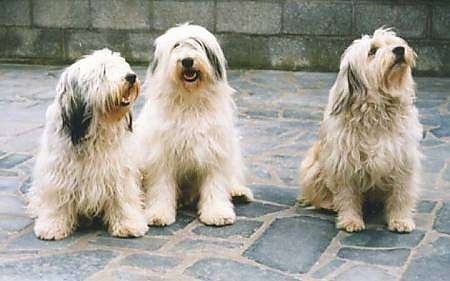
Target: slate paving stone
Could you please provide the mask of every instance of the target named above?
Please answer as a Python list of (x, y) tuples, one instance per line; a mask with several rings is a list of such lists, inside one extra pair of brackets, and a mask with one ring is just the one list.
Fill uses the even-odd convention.
[(162, 227), (156, 226), (150, 226), (148, 231), (146, 235), (149, 236), (167, 236), (172, 235), (178, 231), (185, 228), (187, 225), (196, 219), (195, 215), (188, 213), (178, 211), (175, 223), (171, 224), (172, 225)]
[(277, 204), (290, 205), (288, 206), (294, 205), (299, 192), (298, 189), (290, 188), (281, 188), (276, 186), (270, 185), (249, 185), (250, 189), (253, 191), (255, 199), (257, 199), (277, 203)]
[(12, 168), (25, 161), (31, 158), (31, 156), (29, 155), (13, 153), (9, 155), (8, 155), (1, 159), (0, 160), (0, 169), (8, 169)]
[(360, 280), (369, 281), (381, 281), (379, 280), (388, 281), (392, 281), (396, 280), (396, 278), (381, 268), (367, 265), (357, 265), (352, 267), (344, 272), (340, 274), (333, 280), (340, 281), (362, 281)]
[(412, 258), (401, 280), (405, 281), (424, 280), (448, 280), (450, 275), (450, 268), (449, 264), (450, 258), (450, 239), (447, 237), (441, 237), (430, 244), (425, 245), (420, 248)]
[(30, 230), (14, 239), (8, 244), (7, 249), (10, 251), (33, 250), (47, 250), (66, 249), (70, 247), (80, 238), (87, 233), (83, 231), (78, 231), (66, 238), (61, 240), (53, 241), (40, 240), (34, 235), (33, 231)]
[(322, 279), (329, 275), (331, 273), (335, 271), (345, 264), (346, 262), (342, 260), (341, 260), (336, 259), (332, 260), (320, 268), (313, 273), (312, 276), (313, 277), (317, 279)]
[(17, 177), (0, 177), (0, 192), (11, 193), (15, 193), (21, 185), (22, 184), (21, 180)]
[(24, 195), (27, 194), (31, 186), (32, 182), (32, 181), (31, 177), (28, 177), (23, 183), (20, 187), (19, 189), (20, 193)]
[(143, 254), (133, 254), (123, 258), (120, 262), (120, 264), (130, 266), (146, 269), (157, 272), (167, 272), (179, 264), (181, 260), (175, 257), (155, 255)]
[(352, 234), (341, 241), (342, 245), (349, 246), (367, 247), (374, 248), (412, 248), (416, 246), (421, 242), (425, 235), (425, 232), (417, 229), (410, 233), (397, 233), (391, 232), (387, 230), (382, 230), (368, 229), (362, 232)]
[(445, 202), (439, 211), (438, 211), (436, 219), (434, 225), (434, 229), (435, 229), (440, 232), (450, 234), (450, 202)]
[(270, 270), (262, 269), (253, 265), (245, 264), (230, 260), (214, 258), (206, 258), (198, 261), (186, 269), (185, 273), (198, 279), (198, 280), (219, 281), (243, 281), (241, 280), (252, 281), (262, 280), (269, 281), (290, 281), (299, 280)]
[(441, 137), (446, 137), (450, 136), (450, 115), (445, 115), (444, 117), (443, 115), (440, 121), (440, 126), (437, 128), (430, 131), (436, 136), (440, 138)]
[(32, 221), (29, 217), (17, 216), (10, 216), (0, 215), (0, 229), (10, 232), (15, 231), (19, 231), (23, 229), (32, 223)]
[(145, 236), (136, 238), (119, 238), (110, 236), (108, 233), (100, 233), (93, 239), (89, 240), (89, 244), (108, 247), (123, 248), (141, 249), (142, 250), (153, 251), (157, 250), (167, 243), (167, 240), (158, 238)]
[(287, 207), (278, 206), (270, 204), (258, 202), (250, 202), (252, 203), (242, 204), (235, 204), (235, 207), (236, 215), (245, 217), (254, 218), (273, 213), (286, 209)]
[(177, 243), (170, 251), (176, 253), (182, 254), (187, 252), (191, 254), (196, 253), (207, 253), (209, 254), (214, 252), (216, 253), (220, 253), (227, 250), (239, 248), (244, 245), (241, 243), (237, 243), (225, 241), (216, 241), (196, 239), (186, 239)]
[[(91, 276), (87, 281), (107, 280), (108, 281), (170, 281), (170, 279), (168, 279), (161, 277), (155, 276), (151, 276), (147, 274), (140, 273), (127, 271), (128, 270), (111, 270), (113, 271), (102, 272), (98, 274)], [(180, 279), (175, 279), (178, 280), (182, 280)]]
[(423, 200), (418, 203), (416, 207), (416, 211), (419, 213), (431, 213), (435, 207), (437, 202), (433, 201), (427, 201)]
[(233, 225), (219, 226), (220, 227), (214, 226), (209, 226), (201, 225), (196, 227), (191, 231), (197, 234), (207, 236), (223, 238), (236, 237), (243, 237), (247, 238), (251, 236), (262, 224), (262, 222), (257, 221), (238, 219)]
[(407, 249), (396, 249), (380, 250), (382, 249), (373, 250), (349, 248), (343, 247), (345, 248), (341, 248), (337, 254), (338, 257), (345, 259), (354, 260), (364, 262), (370, 264), (374, 264), (390, 266), (402, 266), (406, 261), (411, 251)]
[(25, 207), (24, 203), (21, 199), (16, 196), (10, 195), (0, 195), (0, 215), (21, 215), (25, 214)]
[(310, 269), (325, 250), (338, 231), (337, 231), (333, 222), (317, 218), (309, 217), (293, 217), (289, 218), (277, 219), (265, 232), (243, 255), (259, 263), (281, 270), (293, 273), (305, 273)]
[(2, 280), (50, 280), (83, 280), (103, 268), (111, 260), (117, 255), (113, 251), (97, 250), (95, 251), (81, 251), (72, 253), (56, 254), (42, 257), (6, 262), (0, 262), (0, 275)]

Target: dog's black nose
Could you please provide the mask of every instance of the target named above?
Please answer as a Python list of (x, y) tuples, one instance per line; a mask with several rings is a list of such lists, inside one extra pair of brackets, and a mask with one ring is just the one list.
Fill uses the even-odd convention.
[(187, 68), (191, 68), (193, 65), (194, 60), (193, 59), (188, 57), (189, 58), (184, 58), (181, 62), (183, 67)]
[(403, 47), (395, 47), (393, 50), (394, 55), (395, 53), (396, 58), (403, 58), (405, 53), (405, 48)]
[(125, 80), (132, 84), (134, 84), (136, 80), (136, 74), (132, 73), (130, 73), (125, 76)]

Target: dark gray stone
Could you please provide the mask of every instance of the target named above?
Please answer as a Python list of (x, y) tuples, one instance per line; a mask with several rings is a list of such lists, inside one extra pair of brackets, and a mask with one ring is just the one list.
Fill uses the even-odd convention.
[(201, 225), (193, 229), (192, 231), (197, 234), (207, 236), (218, 237), (222, 238), (235, 237), (244, 237), (249, 238), (262, 224), (262, 222), (249, 220), (237, 220), (233, 225), (219, 226), (221, 227), (213, 226), (209, 226)]
[(352, 8), (351, 3), (332, 3), (308, 1), (288, 0), (284, 5), (283, 28), (283, 32), (293, 34), (322, 35), (351, 35)]
[(42, 280), (43, 277), (46, 280), (84, 280), (91, 275), (104, 268), (106, 264), (116, 256), (115, 252), (102, 250), (97, 250), (93, 251), (83, 251), (61, 254), (56, 254), (48, 256), (15, 261), (1, 262), (0, 267), (1, 276), (2, 280)]
[(338, 257), (346, 259), (359, 261), (364, 262), (369, 264), (373, 264), (393, 266), (400, 266), (404, 265), (411, 251), (407, 249), (396, 249), (380, 250), (382, 249), (375, 250), (361, 249), (349, 248), (343, 247), (345, 248), (341, 248), (337, 254)]
[(405, 37), (412, 38), (425, 37), (427, 24), (427, 7), (424, 5), (397, 5), (378, 3), (360, 3), (354, 5), (355, 21), (355, 35), (359, 36), (362, 34), (373, 34), (374, 30), (382, 26), (393, 27), (398, 31), (398, 35)]
[(175, 245), (170, 251), (175, 253), (182, 254), (188, 252), (191, 254), (194, 253), (209, 253), (207, 254), (216, 253), (222, 253), (227, 250), (231, 250), (242, 247), (244, 245), (241, 243), (237, 243), (225, 241), (218, 241), (195, 239), (185, 239)]
[(431, 213), (434, 209), (437, 203), (438, 202), (432, 201), (423, 200), (418, 203), (416, 207), (416, 211), (420, 213)]
[(450, 234), (450, 202), (445, 202), (441, 209), (438, 211), (436, 219), (434, 223), (434, 229), (435, 229), (440, 232)]
[(266, 38), (256, 37), (240, 34), (223, 34), (218, 36), (218, 38), (224, 51), (225, 56), (227, 59), (230, 67), (241, 67), (266, 68), (270, 67), (270, 59), (271, 55), (269, 52), (268, 40)]
[(10, 232), (13, 231), (19, 231), (23, 229), (32, 223), (32, 221), (29, 217), (17, 216), (10, 216), (0, 215), (0, 229), (3, 230)]
[(178, 231), (184, 228), (195, 219), (195, 215), (182, 211), (178, 211), (175, 223), (171, 224), (172, 225), (162, 227), (156, 226), (150, 226), (150, 228), (147, 234), (149, 236), (163, 236), (172, 235)]
[(280, 3), (272, 2), (252, 2), (248, 1), (234, 2), (225, 2), (221, 1), (217, 3), (217, 11), (216, 28), (218, 32), (232, 32), (258, 34), (276, 34), (280, 32), (281, 26), (281, 15), (282, 11)]
[(322, 279), (324, 278), (331, 273), (334, 272), (339, 269), (342, 265), (346, 263), (345, 261), (335, 259), (333, 260), (332, 260), (320, 268), (312, 274), (312, 278), (313, 277), (317, 279)]
[(26, 0), (2, 0), (0, 3), (0, 25), (12, 25), (17, 26), (21, 25), (26, 26), (31, 24), (30, 13), (30, 1)]
[(277, 269), (294, 273), (306, 273), (322, 254), (338, 231), (337, 231), (333, 222), (311, 217), (293, 217), (289, 218), (277, 219), (265, 232), (243, 255), (257, 262)]
[(374, 266), (364, 265), (357, 265), (350, 268), (337, 276), (334, 280), (339, 281), (358, 281), (362, 280), (367, 281), (381, 281), (379, 280), (388, 281), (392, 281), (396, 280), (396, 278), (382, 269)]
[(443, 137), (447, 137), (450, 136), (450, 115), (445, 115), (440, 118), (440, 124), (438, 128), (429, 130), (433, 133), (433, 134), (439, 138)]
[(257, 202), (250, 202), (252, 203), (242, 204), (235, 204), (235, 210), (237, 215), (240, 216), (246, 217), (253, 218), (259, 217), (264, 215), (276, 212), (286, 209), (286, 207), (283, 207), (265, 203)]
[(450, 42), (444, 41), (438, 45), (433, 44), (428, 41), (414, 41), (410, 44), (415, 50), (418, 55), (416, 63), (416, 69), (417, 73), (424, 75), (430, 75), (430, 74), (442, 76), (450, 73), (450, 64), (443, 64), (442, 61), (449, 61), (450, 57)]
[(52, 241), (37, 239), (32, 230), (27, 232), (12, 240), (8, 245), (7, 249), (10, 251), (35, 250), (47, 250), (66, 249), (73, 245), (77, 240), (86, 234), (86, 232), (80, 231), (76, 232), (68, 237), (62, 240)]
[(22, 154), (13, 153), (13, 154), (8, 155), (0, 160), (0, 169), (9, 169), (14, 167), (18, 165), (31, 158), (31, 156)]
[(412, 258), (401, 280), (407, 281), (420, 280), (448, 280), (448, 276), (450, 276), (450, 267), (448, 266), (450, 258), (450, 239), (446, 237), (441, 237), (429, 244), (426, 244), (421, 247)]
[(163, 256), (144, 254), (133, 254), (126, 257), (120, 261), (120, 264), (130, 266), (137, 267), (157, 272), (167, 272), (171, 269), (176, 266), (180, 263), (180, 259), (178, 258), (167, 256)]
[(157, 250), (165, 244), (168, 240), (151, 237), (146, 236), (137, 238), (119, 238), (110, 236), (108, 233), (101, 233), (93, 239), (89, 240), (89, 243), (93, 245), (97, 245), (110, 247), (139, 249), (149, 251), (153, 251)]
[(0, 179), (0, 192), (14, 193), (18, 191), (19, 188), (22, 184), (21, 180), (17, 177), (5, 177), (1, 176)]
[(250, 187), (253, 192), (255, 199), (262, 200), (272, 202), (285, 205), (294, 205), (299, 192), (298, 189), (288, 188), (281, 188), (276, 186), (270, 185), (250, 185)]
[(450, 39), (450, 32), (449, 28), (450, 24), (450, 17), (448, 16), (450, 13), (450, 5), (444, 5), (434, 4), (432, 8), (432, 34), (433, 38)]
[(150, 29), (150, 2), (145, 0), (130, 0), (126, 1), (114, 0), (96, 0), (91, 2), (92, 26), (96, 28), (104, 28), (125, 30), (128, 29)]
[(207, 258), (196, 262), (191, 266), (187, 268), (185, 272), (189, 275), (199, 279), (199, 280), (222, 281), (239, 281), (243, 280), (254, 281), (258, 280), (275, 281), (280, 281), (297, 280), (295, 279), (270, 270), (260, 268), (252, 265), (240, 263), (235, 261), (215, 258)]
[(90, 11), (89, 0), (60, 0), (56, 1), (40, 0), (33, 0), (33, 24), (42, 27), (52, 27), (61, 28), (65, 27), (76, 28), (86, 28), (90, 26), (89, 15)]
[(202, 26), (211, 31), (214, 31), (214, 1), (185, 1), (181, 2), (175, 1), (153, 1), (153, 28), (160, 30), (165, 30), (178, 24), (188, 22)]
[(410, 233), (403, 233), (405, 234), (396, 233), (385, 230), (380, 230), (368, 229), (360, 233), (351, 234), (350, 236), (346, 237), (342, 240), (342, 244), (348, 246), (368, 247), (377, 248), (413, 248), (421, 242), (425, 235), (424, 231), (419, 230), (415, 230)]

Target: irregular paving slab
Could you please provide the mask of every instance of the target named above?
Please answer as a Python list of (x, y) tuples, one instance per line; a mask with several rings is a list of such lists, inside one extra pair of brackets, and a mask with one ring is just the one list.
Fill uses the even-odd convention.
[(166, 244), (167, 240), (163, 239), (145, 236), (136, 238), (119, 238), (110, 236), (108, 233), (102, 233), (98, 235), (93, 239), (89, 240), (89, 243), (95, 245), (111, 247), (124, 248), (140, 249), (142, 250), (153, 251), (157, 250)]
[(207, 258), (196, 262), (196, 263), (186, 269), (185, 273), (200, 280), (221, 281), (257, 281), (261, 280), (268, 281), (290, 281), (299, 280), (288, 276), (286, 276), (276, 272), (260, 268), (252, 265), (240, 263), (236, 261), (216, 258)]
[(0, 195), (0, 215), (25, 215), (25, 207), (24, 203), (19, 197), (11, 195), (5, 195), (7, 194), (3, 195)]
[(178, 258), (166, 256), (153, 255), (145, 254), (134, 254), (126, 257), (121, 260), (120, 263), (122, 265), (137, 267), (157, 272), (167, 272), (179, 264), (181, 260)]
[(11, 193), (15, 193), (21, 185), (22, 184), (21, 180), (17, 177), (2, 177), (4, 176), (0, 177), (0, 192)]
[(349, 248), (343, 247), (345, 248), (341, 248), (337, 254), (338, 257), (346, 259), (359, 261), (364, 262), (369, 264), (373, 264), (393, 266), (402, 266), (406, 261), (411, 251), (407, 249), (393, 249), (383, 250), (379, 249), (377, 250), (361, 249)]
[(450, 234), (450, 202), (446, 202), (438, 212), (436, 220), (434, 224), (434, 229), (435, 229), (440, 232)]
[(412, 248), (418, 245), (425, 235), (425, 232), (420, 230), (415, 230), (410, 233), (396, 233), (385, 230), (380, 230), (368, 229), (362, 232), (351, 234), (351, 235), (343, 239), (341, 243), (347, 246), (374, 247), (372, 248)]
[(434, 209), (435, 205), (436, 207), (437, 202), (433, 201), (429, 201), (423, 200), (418, 203), (416, 207), (416, 211), (419, 213), (431, 213)]
[[(333, 280), (340, 281), (362, 281), (360, 280), (369, 281), (392, 281), (396, 280), (396, 278), (382, 269), (374, 266), (364, 265), (357, 265), (353, 267), (340, 274)], [(425, 279), (428, 280), (430, 279)]]
[(12, 240), (9, 244), (7, 249), (11, 251), (26, 250), (47, 250), (66, 249), (73, 245), (79, 238), (86, 234), (86, 232), (76, 232), (67, 238), (61, 240), (53, 241), (43, 240), (39, 239), (34, 235), (33, 231), (29, 231)]
[(17, 216), (10, 216), (0, 215), (0, 229), (5, 230), (10, 232), (13, 231), (19, 231), (23, 229), (32, 223), (32, 221), (29, 217)]
[(9, 155), (8, 155), (0, 160), (0, 169), (9, 169), (16, 166), (21, 163), (31, 158), (31, 156), (23, 154), (20, 154), (14, 153)]
[(225, 238), (236, 236), (244, 237), (249, 238), (262, 224), (262, 222), (249, 220), (237, 220), (233, 225), (219, 226), (209, 226), (201, 225), (197, 227), (192, 230), (194, 233), (206, 236)]
[[(170, 281), (170, 279), (154, 276), (150, 276), (146, 274), (139, 273), (131, 271), (128, 271), (125, 269), (121, 270), (104, 271), (99, 273), (98, 273), (90, 277), (87, 281), (107, 280), (116, 281)], [(181, 278), (179, 279), (174, 279), (177, 280), (182, 280)]]
[(277, 219), (265, 232), (243, 255), (257, 262), (277, 269), (294, 273), (304, 273), (308, 271), (326, 249), (331, 241), (337, 233), (334, 223), (330, 221), (311, 217), (293, 217), (289, 218)]
[(450, 272), (450, 268), (449, 264), (450, 258), (450, 239), (447, 237), (441, 237), (430, 244), (423, 245), (412, 258), (410, 263), (406, 271), (402, 277), (402, 280), (406, 281), (421, 280), (449, 280)]
[(333, 259), (335, 260), (332, 260), (320, 268), (312, 274), (312, 278), (313, 277), (317, 279), (322, 279), (324, 278), (331, 273), (335, 271), (347, 262), (337, 259)]
[(70, 280), (72, 281), (83, 280), (98, 271), (104, 268), (105, 265), (117, 255), (113, 251), (98, 250), (94, 251), (84, 251), (62, 254), (58, 254), (42, 257), (6, 262), (0, 262), (0, 275), (3, 280), (19, 280), (23, 281), (32, 280)]
[(190, 223), (195, 220), (195, 215), (190, 214), (185, 212), (178, 212), (176, 219), (176, 221), (172, 224), (171, 225), (162, 227), (158, 226), (150, 226), (147, 236), (165, 236), (172, 235), (178, 231), (179, 230), (183, 229)]
[(197, 239), (187, 239), (178, 243), (172, 247), (170, 251), (176, 253), (180, 253), (180, 254), (188, 252), (191, 254), (194, 253), (206, 253), (210, 254), (214, 252), (215, 253), (223, 253), (223, 251), (231, 250), (242, 247), (244, 245), (241, 243), (237, 243), (225, 241), (216, 241)]
[(287, 207), (278, 206), (270, 204), (258, 202), (250, 202), (252, 203), (244, 204), (235, 204), (235, 209), (237, 217), (238, 216), (240, 216), (252, 218), (259, 217), (268, 214), (274, 213), (287, 208)]
[(250, 187), (253, 192), (256, 199), (272, 202), (285, 205), (294, 205), (296, 201), (298, 194), (298, 189), (288, 188), (281, 188), (276, 186), (270, 185), (251, 185)]

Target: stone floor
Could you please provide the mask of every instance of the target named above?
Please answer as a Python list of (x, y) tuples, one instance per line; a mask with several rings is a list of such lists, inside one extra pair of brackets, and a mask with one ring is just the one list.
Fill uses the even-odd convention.
[[(356, 234), (349, 234), (335, 230), (333, 214), (295, 206), (297, 168), (306, 150), (316, 138), (319, 123), (328, 93), (336, 74), (263, 71), (230, 71), (230, 82), (240, 92), (235, 96), (239, 109), (239, 126), (242, 137), (242, 145), (248, 170), (248, 184), (254, 192), (257, 200), (250, 204), (236, 203), (238, 219), (234, 225), (223, 227), (205, 227), (198, 222), (192, 210), (180, 211), (176, 224), (163, 228), (152, 227), (145, 237), (137, 239), (119, 239), (110, 237), (101, 227), (81, 229), (64, 241), (39, 241), (32, 234), (32, 222), (24, 212), (24, 196), (30, 184), (30, 173), (43, 125), (45, 109), (53, 98), (55, 85), (61, 71), (61, 67), (0, 65), (0, 280), (284, 280), (450, 280), (450, 79), (418, 78), (418, 105), (425, 130), (422, 144), (425, 156), (423, 192), (415, 214), (418, 229), (410, 234), (397, 234), (386, 231), (380, 216), (367, 209), (368, 230)], [(144, 68), (136, 68), (140, 76), (144, 77)], [(143, 102), (142, 96), (136, 106), (138, 112)]]

